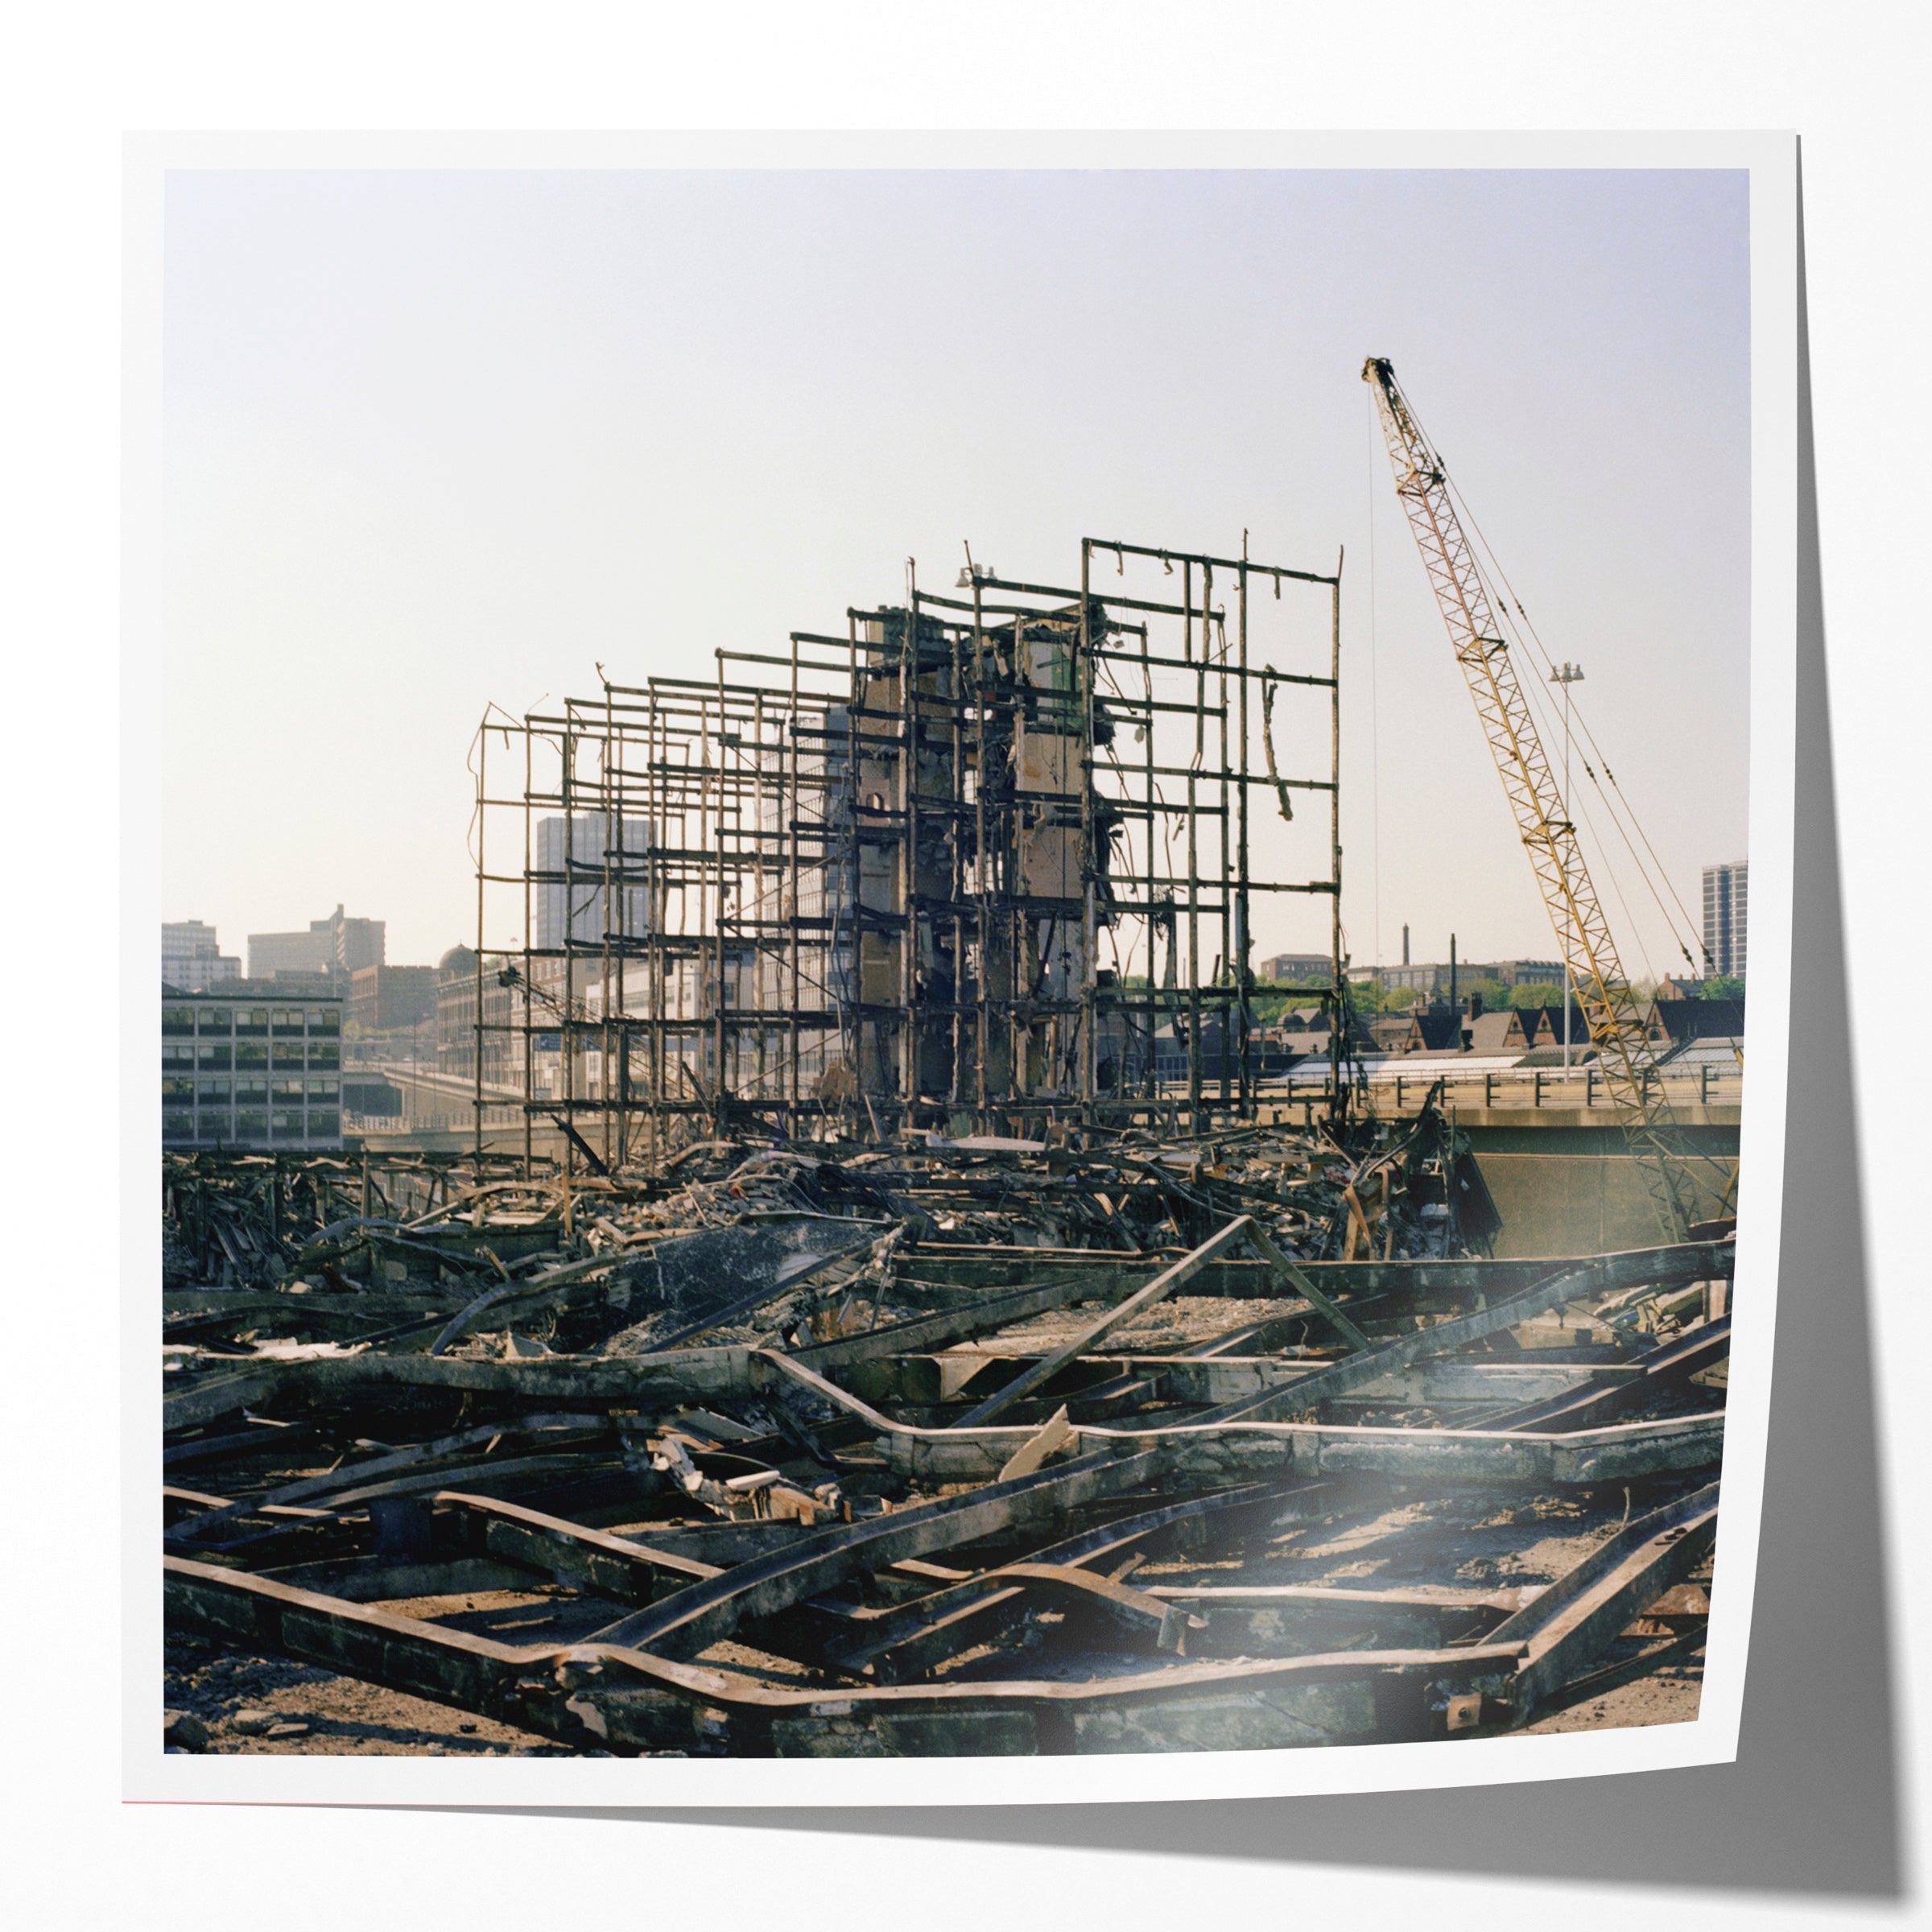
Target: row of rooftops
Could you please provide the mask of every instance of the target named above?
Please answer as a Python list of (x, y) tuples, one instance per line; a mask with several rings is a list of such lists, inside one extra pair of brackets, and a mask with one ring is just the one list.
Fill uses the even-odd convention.
[(229, 978), (197, 989), (182, 988), (161, 980), (162, 996), (165, 1000), (233, 1004), (249, 1001), (330, 1002), (341, 1006), (343, 998), (326, 973), (290, 973), (255, 978)]
[[(1468, 1007), (1418, 1006), (1406, 1012), (1354, 1020), (1354, 1045), (1357, 1054), (1388, 1056), (1452, 1055), (1508, 1060), (1511, 1064), (1561, 1064), (1564, 1041), (1564, 1015), (1562, 1005), (1483, 1009), (1479, 998)], [(1680, 998), (1651, 1000), (1641, 1009), (1646, 1033), (1658, 1056), (1678, 1057), (1698, 1042), (1741, 1042), (1744, 1032), (1744, 1000)], [(1326, 1053), (1331, 1026), (1324, 1009), (1312, 1005), (1286, 1013), (1266, 1034), (1292, 1053)], [(1592, 1055), (1588, 1026), (1579, 1005), (1570, 1009), (1569, 1038), (1572, 1060), (1579, 1061)]]

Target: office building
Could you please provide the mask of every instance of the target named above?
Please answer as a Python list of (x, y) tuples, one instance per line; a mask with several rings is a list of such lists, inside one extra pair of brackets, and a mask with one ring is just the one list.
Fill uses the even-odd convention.
[(1744, 978), (1746, 974), (1748, 923), (1748, 861), (1740, 861), (1704, 867), (1703, 877), (1703, 924), (1707, 972), (1715, 975)]
[(161, 1034), (162, 1128), (163, 1147), (171, 1150), (226, 1147), (301, 1152), (340, 1150), (341, 1144), (341, 1068), (342, 1001), (325, 991), (306, 990), (293, 997), (287, 981), (232, 980), (196, 993), (163, 985)]
[(1327, 954), (1286, 953), (1261, 962), (1257, 976), (1264, 981), (1299, 985), (1328, 984), (1332, 964)]
[(436, 1013), (438, 968), (431, 966), (402, 966), (378, 964), (358, 968), (350, 975), (346, 1014), (348, 1023), (360, 1033), (388, 1032), (421, 1025), (433, 1028)]
[(326, 919), (312, 921), (308, 931), (250, 935), (247, 976), (251, 979), (269, 979), (295, 973), (324, 973), (346, 977), (365, 968), (385, 963), (385, 921), (346, 917), (341, 904)]
[(479, 987), (477, 954), (469, 947), (459, 945), (445, 953), (436, 969), (436, 1064), (440, 1072), (467, 1080), (476, 1078), (478, 1040), (478, 993), (481, 993), (483, 1075), (485, 1085), (502, 1085), (522, 1076), (524, 1042), (520, 1035), (513, 1038), (512, 1028), (526, 1013), (526, 997), (519, 989), (514, 997), (501, 977), (502, 966), (493, 961), (488, 964)]
[(242, 964), (238, 956), (221, 955), (216, 929), (199, 920), (163, 923), (161, 976), (163, 983), (184, 991), (196, 992), (221, 981), (240, 978)]
[(1560, 960), (1511, 959), (1497, 960), (1463, 960), (1448, 963), (1410, 963), (1380, 968), (1374, 975), (1384, 993), (1409, 989), (1432, 997), (1448, 997), (1451, 993), (1452, 976), (1461, 989), (1488, 980), (1508, 987), (1537, 985), (1562, 985), (1565, 970)]

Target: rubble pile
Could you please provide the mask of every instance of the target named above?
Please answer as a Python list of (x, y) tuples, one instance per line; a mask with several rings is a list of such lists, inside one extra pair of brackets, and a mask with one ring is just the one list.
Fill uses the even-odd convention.
[[(171, 1159), (164, 1187), (167, 1603), (177, 1660), (175, 1748), (330, 1749), (328, 1684), (463, 1713), (461, 1748), (742, 1755), (934, 1755), (1251, 1748), (1474, 1734), (1543, 1725), (1626, 1682), (1696, 1694), (1690, 1664), (1702, 1641), (1722, 1446), (1728, 1241), (1539, 1261), (1492, 1257), (1496, 1214), (1454, 1125), (1431, 1106), (1414, 1119), (1340, 1131), (1245, 1127), (1192, 1139), (1053, 1128), (1038, 1141), (911, 1133), (889, 1143), (698, 1141), (650, 1174), (525, 1174), (446, 1157), (368, 1162)], [(210, 1699), (221, 1655), (270, 1659), (291, 1673), (276, 1725), (243, 1729)]]

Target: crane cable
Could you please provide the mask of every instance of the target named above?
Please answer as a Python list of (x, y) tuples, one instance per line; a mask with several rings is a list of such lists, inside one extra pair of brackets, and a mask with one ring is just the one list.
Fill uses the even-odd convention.
[(1381, 922), (1381, 866), (1380, 836), (1379, 688), (1378, 675), (1376, 525), (1377, 481), (1380, 465), (1385, 463), (1373, 399), (1370, 408), (1368, 482), (1368, 613), (1370, 687), (1373, 927), (1378, 1005), (1382, 991), (1381, 975), (1384, 959)]
[[(1623, 791), (1586, 717), (1572, 700), (1574, 721), (1587, 747), (1583, 766), (1591, 783), (1603, 796), (1675, 943), (1695, 972), (1696, 968), (1685, 941), (1686, 932), (1702, 949), (1696, 923), (1680, 898), (1637, 811)], [(1528, 615), (1500, 559), (1463, 493), (1445, 471), (1444, 482), (1476, 535), (1488, 568), (1506, 594), (1496, 601), (1504, 621), (1521, 638), (1525, 638), (1545, 665), (1554, 672), (1555, 663)], [(1632, 844), (1622, 821), (1626, 817), (1649, 856), (1649, 865)], [(1682, 928), (1672, 918), (1657, 890), (1660, 881), (1676, 907)], [(1606, 793), (1596, 767), (1600, 764), (1612, 790)]]
[[(1695, 972), (1695, 963), (1685, 941), (1685, 932), (1703, 949), (1697, 925), (1678, 894), (1639, 816), (1621, 788), (1587, 721), (1572, 701), (1575, 723), (1590, 751), (1595, 753), (1615, 795), (1605, 791), (1588, 757), (1584, 761), (1586, 772), (1611, 811), (1612, 818), (1662, 917), (1674, 943)], [(1440, 456), (1439, 449), (1422, 423), (1411, 399), (1405, 398), (1412, 420), (1436, 457), (1445, 485), (1479, 543), (1484, 557), (1473, 559), (1481, 569), (1484, 559), (1506, 596), (1495, 600), (1503, 621), (1530, 642), (1546, 667), (1553, 671), (1556, 666), (1525, 610), (1493, 547)], [(1657, 890), (1659, 879), (1675, 904), (1683, 923), (1681, 930)], [(1649, 856), (1649, 866), (1637, 851), (1621, 820), (1625, 816)], [(1591, 828), (1604, 857), (1608, 871), (1608, 848)]]
[[(1607, 793), (1588, 755), (1583, 760), (1586, 774), (1611, 809), (1612, 817), (1676, 944), (1695, 973), (1697, 966), (1684, 939), (1686, 931), (1701, 947), (1694, 921), (1677, 892), (1636, 810), (1622, 791), (1585, 717), (1578, 713), (1573, 719), (1615, 794)], [(1504, 621), (1521, 638), (1526, 638), (1544, 664), (1554, 671), (1555, 664), (1530, 620), (1493, 550), (1459, 489), (1445, 476), (1446, 483), (1475, 530), (1489, 566), (1507, 596), (1497, 601)], [(1674, 902), (1684, 925), (1681, 931), (1657, 891), (1659, 880)], [(1649, 856), (1649, 865), (1637, 852), (1623, 822), (1625, 817)], [(1572, 699), (1573, 713), (1579, 711)]]

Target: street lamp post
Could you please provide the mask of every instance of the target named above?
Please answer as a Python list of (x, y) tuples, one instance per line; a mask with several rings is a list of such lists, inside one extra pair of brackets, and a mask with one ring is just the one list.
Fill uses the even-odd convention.
[[(1550, 681), (1562, 687), (1564, 714), (1563, 803), (1566, 815), (1569, 811), (1571, 748), (1571, 685), (1584, 679), (1583, 667), (1567, 661), (1550, 672)], [(1566, 1075), (1571, 1067), (1572, 986), (1571, 955), (1573, 932), (1571, 911), (1566, 898), (1564, 952), (1563, 1064)]]

